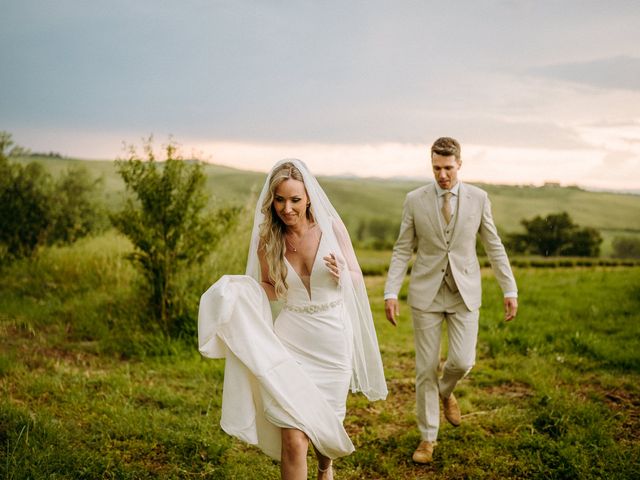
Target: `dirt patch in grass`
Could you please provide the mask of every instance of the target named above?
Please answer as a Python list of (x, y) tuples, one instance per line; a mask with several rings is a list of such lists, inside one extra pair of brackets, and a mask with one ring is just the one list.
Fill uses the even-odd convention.
[[(348, 421), (345, 427), (350, 436), (357, 436), (361, 434), (368, 428), (375, 428), (377, 437), (382, 439), (397, 436), (404, 433), (409, 429), (415, 427), (415, 421), (413, 415), (415, 408), (415, 384), (412, 358), (399, 358), (391, 367), (394, 371), (396, 377), (387, 379), (388, 395), (385, 401), (371, 402), (359, 401), (348, 409)], [(408, 372), (412, 376), (405, 376)]]
[(48, 368), (51, 364), (63, 363), (78, 367), (87, 367), (98, 361), (98, 356), (95, 352), (97, 342), (93, 341), (73, 342), (66, 339), (66, 333), (59, 326), (43, 326), (35, 328), (25, 322), (0, 324), (0, 334), (3, 338), (2, 351), (8, 353), (13, 352), (20, 358), (22, 363), (31, 371)]
[(640, 395), (636, 392), (631, 392), (618, 388), (606, 390), (596, 388), (590, 390), (591, 395), (596, 394), (603, 402), (621, 421), (620, 435), (618, 435), (618, 440), (631, 440), (637, 443), (637, 436), (640, 431)]
[(93, 366), (99, 361), (99, 357), (95, 354), (77, 349), (77, 346), (70, 345), (67, 347), (39, 344), (35, 341), (30, 344), (24, 343), (15, 347), (19, 352), (19, 356), (24, 365), (32, 372), (47, 370), (59, 366), (63, 364), (69, 367), (86, 369)]
[(618, 427), (615, 436), (616, 441), (638, 443), (638, 433), (640, 430), (640, 391), (631, 384), (623, 385), (606, 385), (596, 376), (592, 376), (584, 379), (582, 383), (571, 385), (565, 385), (566, 389), (571, 389), (577, 397), (584, 401), (596, 401), (601, 403), (607, 407), (612, 413), (612, 418), (616, 419)]
[[(15, 350), (20, 346), (24, 345), (29, 342), (33, 343), (36, 338), (36, 330), (27, 322), (19, 323), (10, 323), (0, 324), (0, 335), (3, 339), (1, 347), (3, 351)], [(1, 316), (0, 320), (4, 320)]]
[(533, 396), (533, 390), (529, 385), (519, 382), (506, 382), (498, 385), (494, 385), (482, 388), (483, 392), (489, 395), (503, 397), (512, 399), (515, 398), (528, 398)]
[(74, 346), (73, 349), (69, 349), (58, 347), (41, 347), (34, 349), (34, 355), (38, 355), (57, 362), (62, 362), (71, 364), (75, 366), (89, 366), (98, 358), (97, 355), (81, 351), (76, 350)]

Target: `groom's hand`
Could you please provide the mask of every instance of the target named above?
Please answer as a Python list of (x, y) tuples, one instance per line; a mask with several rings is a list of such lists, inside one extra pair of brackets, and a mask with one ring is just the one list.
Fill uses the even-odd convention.
[(513, 297), (505, 297), (504, 301), (505, 321), (510, 321), (515, 318), (517, 311), (518, 307), (518, 303), (517, 298)]
[(399, 307), (399, 303), (397, 299), (391, 299), (385, 299), (385, 309), (386, 317), (391, 324), (395, 326), (397, 325), (396, 321), (396, 317), (399, 316), (400, 312)]

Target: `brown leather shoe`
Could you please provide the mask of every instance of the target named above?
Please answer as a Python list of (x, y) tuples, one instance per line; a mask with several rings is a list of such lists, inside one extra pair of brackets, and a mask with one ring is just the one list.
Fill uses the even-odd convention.
[(424, 464), (432, 462), (432, 458), (433, 452), (436, 442), (422, 440), (419, 445), (413, 454), (412, 458), (414, 462)]
[(445, 417), (449, 422), (452, 425), (456, 427), (460, 425), (461, 421), (461, 414), (459, 406), (455, 397), (453, 393), (447, 398), (442, 398), (443, 408)]

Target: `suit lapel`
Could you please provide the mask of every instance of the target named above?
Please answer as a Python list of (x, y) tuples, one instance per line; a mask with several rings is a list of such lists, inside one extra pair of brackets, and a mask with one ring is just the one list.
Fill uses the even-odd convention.
[(466, 219), (470, 211), (471, 203), (471, 196), (466, 187), (463, 183), (460, 183), (458, 194), (458, 198), (457, 213), (451, 241), (453, 245), (461, 230), (463, 230)]
[(421, 196), (422, 202), (422, 209), (426, 214), (434, 232), (436, 232), (437, 237), (444, 243), (445, 239), (442, 223), (439, 217), (439, 211), (436, 190), (435, 185), (433, 184), (425, 186), (423, 195)]

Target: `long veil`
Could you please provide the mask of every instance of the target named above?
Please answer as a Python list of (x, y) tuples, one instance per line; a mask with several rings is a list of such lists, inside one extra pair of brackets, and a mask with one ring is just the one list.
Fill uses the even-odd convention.
[[(346, 229), (340, 217), (316, 179), (301, 160), (295, 159), (280, 160), (273, 168), (272, 172), (283, 163), (291, 162), (299, 169), (303, 176), (305, 187), (311, 203), (312, 213), (321, 230), (324, 237), (328, 239), (330, 247), (344, 263), (341, 273), (340, 283), (346, 310), (353, 334), (353, 351), (351, 388), (353, 392), (361, 391), (370, 400), (385, 399), (388, 393), (372, 315), (362, 273)], [(260, 282), (260, 267), (258, 257), (259, 227), (264, 220), (261, 208), (269, 188), (270, 171), (257, 202), (246, 270), (246, 274)]]

